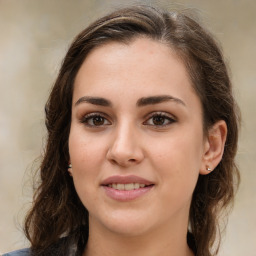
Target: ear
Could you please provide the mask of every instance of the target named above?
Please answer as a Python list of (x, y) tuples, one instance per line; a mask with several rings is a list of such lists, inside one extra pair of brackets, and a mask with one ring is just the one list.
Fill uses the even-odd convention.
[(204, 175), (208, 174), (217, 167), (222, 158), (227, 135), (227, 126), (225, 120), (221, 120), (217, 122), (209, 129), (208, 134), (205, 140), (204, 147), (204, 152), (202, 161), (202, 165), (200, 170), (200, 174)]

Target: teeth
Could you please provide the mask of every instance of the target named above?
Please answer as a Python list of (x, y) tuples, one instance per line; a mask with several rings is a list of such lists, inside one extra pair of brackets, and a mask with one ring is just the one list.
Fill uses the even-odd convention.
[(134, 188), (134, 184), (132, 183), (128, 184), (125, 184), (124, 186), (125, 190), (133, 190)]
[[(135, 183), (134, 185), (134, 189), (139, 189), (140, 188), (140, 184), (139, 183)], [(142, 184), (141, 183), (141, 185), (142, 185)]]
[(143, 184), (136, 183), (122, 184), (118, 184), (112, 183), (114, 184), (108, 184), (108, 187), (111, 187), (118, 190), (133, 190), (145, 187), (147, 185)]
[(124, 184), (117, 184), (116, 187), (117, 185), (117, 190), (124, 190), (124, 186), (125, 188)]

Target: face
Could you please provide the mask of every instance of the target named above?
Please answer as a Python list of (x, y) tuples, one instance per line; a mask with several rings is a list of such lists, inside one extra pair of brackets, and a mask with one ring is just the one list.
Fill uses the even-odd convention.
[(120, 234), (129, 235), (144, 234), (151, 231), (168, 226), (178, 230), (182, 225), (187, 228), (189, 210), (192, 194), (195, 187), (202, 164), (206, 144), (203, 136), (202, 111), (200, 101), (193, 89), (184, 64), (170, 48), (159, 42), (144, 38), (139, 38), (128, 44), (112, 42), (93, 50), (86, 59), (78, 72), (74, 86), (71, 127), (69, 141), (70, 162), (72, 163), (72, 174), (76, 190), (84, 206), (88, 209), (90, 226)]

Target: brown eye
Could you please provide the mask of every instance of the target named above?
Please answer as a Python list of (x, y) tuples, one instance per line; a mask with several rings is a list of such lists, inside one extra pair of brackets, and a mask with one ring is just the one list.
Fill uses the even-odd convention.
[(104, 123), (104, 118), (100, 116), (96, 116), (92, 118), (93, 125), (97, 126), (105, 124)]
[(90, 127), (99, 127), (109, 125), (111, 124), (105, 117), (99, 114), (95, 113), (91, 113), (87, 115), (80, 121), (83, 123), (87, 126)]
[(153, 124), (156, 125), (163, 125), (165, 122), (166, 118), (162, 116), (154, 116), (152, 119)]
[(146, 125), (153, 126), (153, 127), (158, 128), (164, 127), (170, 125), (175, 122), (177, 121), (171, 116), (167, 113), (159, 112), (160, 113), (155, 113), (148, 119), (142, 124)]

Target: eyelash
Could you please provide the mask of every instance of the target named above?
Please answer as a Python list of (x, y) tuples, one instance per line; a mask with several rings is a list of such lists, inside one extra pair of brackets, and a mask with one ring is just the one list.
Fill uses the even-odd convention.
[(81, 123), (82, 123), (89, 127), (94, 128), (99, 128), (105, 126), (103, 125), (108, 125), (112, 124), (108, 121), (110, 123), (108, 124), (97, 125), (89, 124), (90, 119), (92, 122), (94, 118), (98, 118), (98, 117), (103, 119), (104, 123), (105, 123), (106, 120), (108, 120), (105, 116), (104, 114), (99, 112), (94, 112), (96, 113), (90, 113), (86, 115), (82, 118)]
[[(143, 121), (143, 125), (145, 125), (153, 127), (157, 129), (158, 128), (162, 128), (170, 125), (175, 122), (176, 122), (176, 118), (175, 118), (164, 112), (153, 112), (153, 114), (152, 112), (144, 123)], [(85, 124), (87, 127), (94, 128), (100, 128), (107, 125), (111, 125), (111, 122), (106, 118), (104, 114), (99, 112), (94, 112), (96, 113), (90, 113), (86, 115), (82, 118), (81, 123)], [(152, 124), (146, 124), (152, 119), (157, 117), (159, 118), (159, 117), (164, 119), (164, 124), (158, 124), (160, 125)], [(102, 120), (104, 123), (99, 125), (91, 124), (88, 122), (95, 120), (95, 118), (102, 118)], [(109, 123), (105, 124), (106, 120)], [(167, 120), (167, 124), (166, 122)]]
[[(151, 126), (157, 129), (158, 128), (162, 128), (170, 125), (175, 122), (176, 122), (176, 118), (175, 118), (169, 114), (168, 114), (164, 112), (154, 112), (150, 114), (146, 121), (142, 123), (149, 126)], [(150, 119), (157, 118), (155, 117), (159, 117), (164, 119), (164, 124), (159, 125), (153, 124), (146, 124)], [(166, 122), (167, 120), (167, 124)]]

